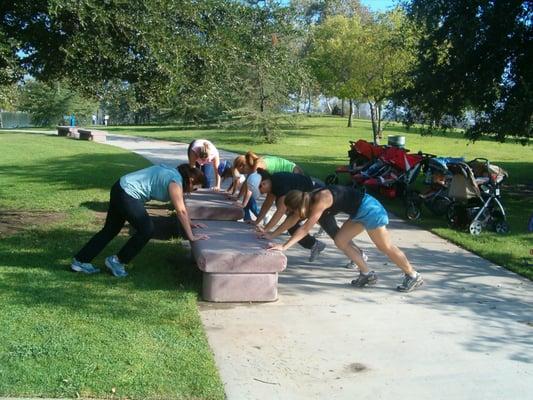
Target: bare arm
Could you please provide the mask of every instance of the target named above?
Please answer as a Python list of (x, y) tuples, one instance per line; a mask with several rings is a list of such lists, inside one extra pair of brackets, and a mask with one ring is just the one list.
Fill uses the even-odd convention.
[(276, 244), (270, 244), (268, 248), (284, 251), (291, 247), (296, 243), (305, 237), (320, 218), (325, 210), (331, 206), (333, 202), (333, 198), (330, 191), (320, 191), (315, 200), (315, 201), (311, 206), (309, 212), (309, 216), (306, 222), (299, 228), (295, 232), (289, 240), (282, 245)]
[(177, 214), (177, 217), (181, 224), (188, 240), (193, 241), (207, 239), (207, 235), (194, 235), (192, 231), (190, 220), (188, 213), (183, 200), (183, 191), (181, 185), (174, 182), (170, 182), (168, 189), (170, 198), (173, 205)]
[(221, 180), (221, 178), (219, 174), (218, 173), (218, 169), (220, 162), (220, 160), (218, 154), (213, 160), (212, 162), (214, 169), (216, 179), (215, 190), (220, 190)]
[(291, 213), (293, 214), (288, 215), (286, 219), (284, 221), (276, 230), (269, 234), (270, 238), (274, 238), (280, 235), (292, 227), (297, 223), (298, 223), (300, 219), (298, 215), (295, 213)]
[(264, 229), (267, 231), (275, 227), (282, 217), (285, 215), (286, 211), (286, 207), (284, 203), (285, 196), (282, 196), (276, 199), (276, 210), (274, 214)]
[(254, 225), (258, 225), (265, 217), (267, 213), (270, 209), (276, 198), (272, 193), (269, 193), (264, 201), (259, 214), (257, 218), (253, 223)]

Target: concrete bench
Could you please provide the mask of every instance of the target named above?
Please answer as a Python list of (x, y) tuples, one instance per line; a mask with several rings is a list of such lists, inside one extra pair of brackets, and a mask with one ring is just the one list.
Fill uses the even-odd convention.
[(262, 302), (275, 301), (277, 297), (277, 291), (278, 273), (284, 270), (287, 264), (287, 258), (282, 252), (265, 250), (266, 241), (257, 238), (255, 230), (249, 225), (243, 222), (227, 221), (201, 221), (208, 225), (208, 229), (194, 229), (195, 233), (207, 233), (210, 239), (191, 242), (192, 255), (198, 267), (203, 273), (203, 283), (202, 296), (204, 300), (214, 302)]
[(242, 219), (244, 215), (243, 209), (230, 200), (228, 200), (223, 192), (217, 192), (207, 189), (200, 189), (193, 192), (185, 197), (185, 202), (190, 218), (196, 220), (215, 220), (236, 221)]
[(71, 137), (75, 137), (77, 134), (78, 136), (78, 129), (77, 127), (65, 126), (57, 126), (57, 127), (58, 136)]
[(79, 135), (79, 139), (82, 140), (88, 140), (102, 143), (106, 142), (106, 137), (107, 133), (105, 131), (95, 130), (82, 129), (78, 129)]

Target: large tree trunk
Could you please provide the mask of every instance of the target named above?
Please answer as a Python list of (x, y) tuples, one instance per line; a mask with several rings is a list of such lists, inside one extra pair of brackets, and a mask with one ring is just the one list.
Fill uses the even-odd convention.
[(352, 127), (352, 123), (353, 107), (353, 99), (349, 99), (349, 112), (348, 123), (348, 127)]
[(303, 85), (300, 85), (300, 89), (297, 97), (296, 112), (298, 113), (300, 112), (300, 108), (302, 97), (304, 92), (304, 88)]
[(370, 110), (373, 133), (373, 138), (374, 144), (379, 145), (381, 137), (381, 105), (378, 103), (374, 103), (369, 101)]
[(345, 98), (341, 99), (341, 116), (343, 117), (345, 116), (344, 105), (344, 99)]
[(308, 92), (307, 101), (308, 102), (307, 107), (307, 111), (306, 109), (307, 114), (310, 114), (311, 110), (312, 100), (312, 95), (311, 88), (308, 88)]

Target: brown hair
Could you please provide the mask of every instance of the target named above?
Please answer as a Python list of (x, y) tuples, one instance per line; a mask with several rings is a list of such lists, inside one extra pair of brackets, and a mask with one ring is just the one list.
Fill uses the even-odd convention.
[(284, 203), (286, 207), (299, 215), (300, 219), (304, 219), (308, 217), (311, 200), (309, 193), (296, 190), (290, 190), (285, 197)]
[(204, 184), (204, 175), (200, 169), (195, 167), (191, 167), (188, 163), (185, 163), (180, 165), (176, 168), (182, 177), (183, 179), (183, 188), (184, 192), (192, 192), (192, 186), (198, 184)]
[(233, 162), (233, 168), (234, 170), (238, 170), (246, 165), (246, 159), (244, 155), (240, 155), (236, 157)]

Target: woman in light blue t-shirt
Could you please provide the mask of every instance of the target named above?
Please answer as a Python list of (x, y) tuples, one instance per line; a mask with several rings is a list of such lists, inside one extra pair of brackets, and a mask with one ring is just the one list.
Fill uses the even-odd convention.
[(121, 277), (127, 276), (125, 265), (133, 259), (142, 249), (154, 234), (154, 225), (145, 208), (145, 203), (151, 199), (166, 202), (171, 201), (177, 213), (178, 219), (188, 240), (193, 241), (207, 239), (207, 235), (193, 235), (192, 227), (207, 227), (202, 224), (191, 224), (183, 198), (183, 192), (190, 192), (193, 186), (203, 182), (203, 174), (199, 169), (191, 167), (187, 164), (183, 164), (176, 168), (172, 168), (165, 165), (152, 166), (126, 175), (119, 179), (113, 186), (111, 190), (109, 207), (104, 227), (76, 254), (71, 265), (72, 270), (89, 274), (99, 272), (99, 269), (94, 267), (91, 262), (120, 231), (127, 220), (135, 229), (135, 233), (116, 255), (109, 256), (105, 260), (105, 264), (114, 276)]

